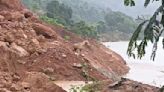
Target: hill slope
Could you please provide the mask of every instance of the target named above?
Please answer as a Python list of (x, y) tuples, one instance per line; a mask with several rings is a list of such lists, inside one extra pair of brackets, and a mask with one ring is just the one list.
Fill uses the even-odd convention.
[[(126, 65), (126, 63), (121, 56), (110, 50), (106, 48), (98, 42), (89, 39), (85, 40), (57, 26), (48, 25), (41, 21), (29, 11), (27, 9), (23, 8), (19, 0), (0, 0), (0, 9), (3, 9), (0, 12), (0, 56), (1, 54), (0, 61), (0, 92), (28, 92), (26, 91), (34, 92), (65, 92), (64, 90), (53, 83), (53, 82), (58, 80), (69, 81), (91, 81), (109, 79), (109, 84), (120, 80), (120, 76), (126, 74), (129, 69)], [(62, 36), (66, 34), (72, 38), (69, 40), (65, 40)]]
[[(93, 34), (94, 36), (94, 38), (99, 38), (100, 41), (112, 41), (129, 40), (130, 37), (136, 28), (138, 24), (136, 23), (134, 19), (121, 12), (113, 11), (108, 7), (104, 7), (102, 3), (104, 1), (97, 1), (101, 3), (98, 3), (93, 1), (79, 0), (80, 1), (74, 0), (48, 0), (46, 1), (42, 0), (38, 1), (28, 0), (23, 0), (23, 1), (26, 5), (28, 7), (32, 10), (42, 15), (42, 14), (55, 19), (56, 20), (61, 20), (57, 23), (61, 23), (65, 25), (63, 26), (72, 26), (68, 28), (70, 29), (70, 31), (81, 35), (83, 36), (88, 32), (89, 32), (87, 36), (92, 37)], [(81, 29), (75, 29), (78, 23), (79, 23), (80, 25), (81, 21), (86, 25), (88, 26), (92, 26), (89, 28), (96, 31), (97, 32), (92, 32), (89, 31), (91, 30), (84, 31)], [(70, 17), (68, 17), (63, 20), (59, 18), (62, 17), (63, 19), (63, 15), (68, 16), (68, 14), (67, 15), (63, 14), (63, 12), (67, 13), (67, 12), (71, 12)], [(121, 18), (122, 21), (117, 21), (118, 17), (122, 17)], [(57, 5), (55, 6), (60, 6), (61, 8), (54, 7), (55, 3), (55, 1)], [(70, 22), (65, 23), (62, 22), (65, 20)], [(66, 8), (70, 10), (65, 10), (64, 7), (68, 7)], [(52, 17), (52, 15), (56, 15), (54, 16)], [(56, 9), (53, 11), (51, 10)], [(46, 7), (47, 5), (48, 7), (48, 8)], [(83, 29), (87, 30), (84, 28), (83, 28)], [(115, 35), (117, 36), (112, 36)]]

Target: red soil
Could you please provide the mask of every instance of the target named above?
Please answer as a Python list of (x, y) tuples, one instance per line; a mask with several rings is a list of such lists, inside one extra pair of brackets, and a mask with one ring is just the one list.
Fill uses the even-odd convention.
[[(59, 80), (71, 80), (78, 81), (82, 80), (82, 81), (94, 79), (100, 80), (109, 79), (113, 81), (117, 81), (115, 77), (123, 75), (127, 73), (129, 69), (126, 65), (125, 61), (119, 55), (112, 51), (106, 48), (97, 42), (93, 40), (85, 40), (59, 27), (53, 27), (44, 23), (26, 9), (23, 8), (19, 0), (0, 0), (0, 56), (1, 54), (0, 61), (0, 89), (2, 92), (22, 92), (30, 90), (32, 92), (65, 92), (61, 88), (56, 86), (52, 81)], [(63, 39), (64, 35), (68, 35), (72, 38), (69, 40)], [(3, 90), (8, 90), (4, 91)]]

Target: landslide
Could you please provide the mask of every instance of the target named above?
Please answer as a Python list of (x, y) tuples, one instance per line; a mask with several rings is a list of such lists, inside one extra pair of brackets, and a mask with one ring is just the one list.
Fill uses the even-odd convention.
[[(0, 56), (1, 54), (0, 61), (0, 92), (24, 92), (28, 91), (35, 92), (66, 92), (59, 87), (52, 82), (58, 80), (66, 81), (64, 80), (71, 81), (81, 81), (104, 80), (108, 79), (114, 82), (120, 80), (120, 76), (126, 74), (129, 70), (123, 58), (114, 52), (106, 48), (98, 42), (91, 39), (84, 39), (79, 37), (72, 33), (68, 32), (62, 28), (55, 26), (49, 25), (39, 20), (35, 15), (25, 8), (21, 4), (20, 0), (0, 0)], [(71, 36), (69, 40), (64, 39), (65, 35)]]

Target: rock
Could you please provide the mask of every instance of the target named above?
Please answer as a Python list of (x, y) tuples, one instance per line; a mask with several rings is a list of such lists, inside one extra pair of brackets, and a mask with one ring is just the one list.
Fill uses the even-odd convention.
[(26, 72), (26, 76), (23, 81), (23, 82), (28, 83), (31, 88), (30, 89), (31, 92), (67, 92), (65, 91), (61, 88), (56, 85), (50, 80), (49, 81), (49, 77), (43, 73), (37, 72), (28, 72), (27, 74)]
[(0, 22), (4, 21), (5, 17), (1, 15), (0, 16)]
[(26, 82), (22, 82), (21, 85), (23, 88), (24, 89), (28, 91), (29, 89), (30, 91), (30, 87), (31, 88), (29, 83)]
[(9, 0), (0, 0), (0, 5), (2, 10), (6, 9), (17, 10), (21, 10), (22, 9), (22, 5), (20, 0), (11, 0), (13, 1)]
[(159, 92), (159, 88), (152, 86), (144, 84), (134, 81), (128, 79), (122, 78), (121, 81), (120, 81), (117, 83), (113, 85), (113, 84), (109, 86), (111, 87), (107, 86), (109, 87), (105, 90), (101, 92)]
[(22, 65), (26, 64), (26, 62), (22, 60), (18, 60), (16, 61), (20, 64), (24, 64)]
[(27, 18), (31, 18), (33, 15), (34, 14), (27, 9), (23, 9), (24, 17)]
[(85, 57), (85, 54), (81, 54), (82, 57)]
[(11, 77), (13, 77), (13, 81), (17, 81), (16, 82), (20, 80), (21, 79), (19, 75), (15, 74)]
[(75, 55), (79, 56), (80, 53), (75, 52)]
[(5, 88), (0, 88), (0, 92), (13, 92)]
[(21, 86), (20, 85), (12, 84), (11, 88), (9, 89), (12, 91), (20, 91), (21, 90)]
[(6, 20), (11, 21), (23, 21), (24, 19), (24, 15), (19, 12), (11, 12), (9, 13), (7, 12), (3, 14)]
[(21, 57), (24, 57), (29, 55), (29, 53), (23, 48), (17, 45), (16, 43), (12, 43), (10, 49), (11, 47), (11, 51), (15, 53)]
[(9, 45), (9, 43), (0, 41), (0, 47), (3, 47), (7, 49)]
[(35, 45), (39, 45), (39, 41), (36, 39), (32, 39), (32, 41)]
[(64, 54), (63, 55), (62, 53), (62, 57), (65, 58), (68, 56)]
[(56, 35), (55, 31), (54, 31), (49, 27), (46, 26), (42, 24), (37, 23), (33, 23), (33, 25), (32, 26), (35, 31), (37, 35), (43, 35), (45, 38), (49, 39), (53, 38), (57, 39), (57, 35)]
[(78, 68), (82, 68), (82, 64), (73, 63), (73, 67)]
[(54, 69), (52, 68), (45, 68), (47, 69), (43, 69), (43, 72), (46, 74), (53, 74), (54, 73)]

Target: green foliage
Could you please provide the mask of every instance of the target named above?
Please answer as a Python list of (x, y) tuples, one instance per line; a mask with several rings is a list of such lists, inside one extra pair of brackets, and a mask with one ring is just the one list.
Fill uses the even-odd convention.
[(71, 39), (70, 36), (65, 35), (64, 38), (66, 40), (70, 40)]
[(144, 6), (147, 7), (151, 0), (145, 0)]
[(79, 86), (72, 86), (70, 90), (69, 88), (70, 91), (68, 92), (82, 92), (81, 89), (81, 87)]
[(100, 92), (100, 90), (102, 90), (101, 84), (99, 82), (95, 81), (93, 83), (85, 85), (86, 86), (72, 86), (72, 89), (71, 87), (70, 92)]
[(85, 0), (57, 0), (72, 8), (73, 13), (72, 16), (72, 20), (74, 20), (76, 22), (85, 21), (85, 22), (90, 24), (91, 23), (96, 23), (96, 22), (104, 20), (104, 15), (106, 10), (97, 6), (98, 5), (94, 5), (94, 3), (89, 3), (89, 1)]
[(98, 34), (95, 27), (94, 26), (90, 26), (85, 23), (84, 21), (79, 21), (81, 22), (75, 23), (72, 25), (71, 26), (71, 31), (82, 36), (87, 37), (96, 38), (97, 39), (98, 38)]
[[(111, 39), (122, 39), (125, 40), (125, 38), (129, 37), (128, 35), (132, 34), (133, 30), (134, 32), (136, 23), (133, 20), (133, 19), (128, 16), (124, 14), (119, 12), (115, 12), (109, 9), (103, 8), (94, 3), (94, 1), (80, 0), (22, 0), (27, 7), (32, 10), (36, 13), (40, 15), (42, 20), (46, 21), (48, 23), (58, 25), (63, 25), (71, 31), (85, 37), (89, 37), (98, 39), (102, 35), (104, 34), (108, 36), (112, 36), (116, 33), (123, 36), (124, 37), (121, 38), (120, 36), (116, 36), (113, 38)], [(123, 35), (127, 35), (127, 36), (126, 36)]]
[[(143, 29), (143, 25), (147, 22), (149, 21), (145, 21), (141, 23), (133, 34), (129, 43), (128, 51), (127, 54), (131, 57), (132, 55), (134, 59), (135, 58), (135, 54), (131, 51), (134, 51), (135, 48), (138, 48), (137, 42), (139, 35), (140, 34), (142, 29)], [(138, 57), (142, 58), (140, 57), (144, 56), (142, 55), (145, 54), (145, 49), (143, 49), (143, 51), (144, 53), (140, 55), (140, 53)], [(138, 54), (140, 52), (141, 53), (140, 49), (139, 51), (138, 49)], [(141, 46), (141, 45), (140, 44), (140, 46)], [(142, 44), (142, 46), (143, 46), (143, 45)]]
[[(133, 0), (124, 0), (124, 4), (127, 6), (135, 6), (135, 1)], [(147, 7), (151, 1), (153, 2), (156, 1), (160, 1), (158, 0), (145, 0), (144, 6)]]
[(44, 13), (44, 9), (47, 3), (46, 4), (46, 0), (22, 0), (22, 1), (25, 5), (25, 6), (34, 12), (38, 14), (43, 14)]
[[(137, 55), (139, 59), (140, 57), (140, 59), (144, 56), (146, 52), (145, 51), (145, 47), (147, 46), (147, 42), (149, 41), (154, 44), (153, 47), (153, 51), (151, 56), (151, 60), (152, 59), (154, 60), (156, 55), (157, 45), (158, 42), (160, 37), (163, 32), (164, 28), (163, 30), (164, 24), (164, 4), (163, 0), (162, 1), (162, 5), (156, 10), (154, 14), (150, 19), (151, 20), (146, 20), (139, 25), (137, 29), (134, 33), (129, 43), (129, 44), (128, 48), (127, 53), (129, 56), (133, 56), (135, 59), (135, 54), (132, 52), (134, 52), (136, 48), (137, 50)], [(140, 34), (142, 30), (144, 33), (144, 37), (138, 45), (137, 43), (137, 39), (139, 36), (139, 32)], [(149, 4), (150, 0), (145, 0), (145, 6), (147, 6)], [(158, 18), (158, 17), (161, 13), (163, 15), (160, 21)], [(159, 0), (155, 0), (157, 1)], [(143, 28), (144, 27), (146, 28)]]
[(50, 1), (47, 5), (46, 10), (47, 8), (47, 15), (49, 18), (53, 18), (58, 19), (58, 22), (64, 25), (72, 24), (71, 23), (72, 13), (72, 9), (64, 4), (62, 3), (57, 2), (59, 1)]
[(99, 92), (101, 89), (100, 84), (96, 82), (94, 82), (94, 83), (86, 85), (83, 87), (82, 86), (81, 92)]
[[(113, 13), (108, 13), (105, 17), (106, 30), (109, 31), (117, 31), (115, 30), (127, 33), (131, 33), (134, 32), (135, 29), (137, 24), (136, 23), (132, 18), (120, 12), (111, 12)], [(104, 24), (103, 25), (104, 27)]]
[(58, 19), (52, 18), (50, 18), (44, 15), (43, 15), (39, 17), (41, 18), (40, 19), (50, 24), (57, 25), (63, 27), (65, 27), (60, 23), (58, 23)]
[(124, 4), (127, 6), (135, 6), (135, 4), (134, 0), (124, 0)]

